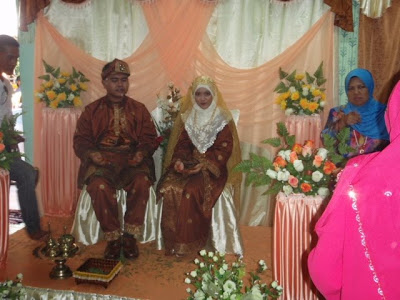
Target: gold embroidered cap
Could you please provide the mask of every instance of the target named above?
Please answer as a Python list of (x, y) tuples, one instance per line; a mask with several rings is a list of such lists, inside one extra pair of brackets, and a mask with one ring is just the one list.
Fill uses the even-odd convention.
[(195, 78), (192, 84), (192, 90), (193, 94), (194, 94), (199, 86), (207, 86), (211, 91), (213, 95), (216, 95), (217, 89), (215, 82), (212, 78), (211, 78), (207, 76), (203, 75)]
[(103, 80), (108, 77), (111, 73), (122, 73), (127, 75), (130, 76), (130, 72), (129, 65), (125, 62), (121, 60), (117, 59), (114, 59), (112, 62), (108, 63), (104, 66), (102, 71), (101, 76)]

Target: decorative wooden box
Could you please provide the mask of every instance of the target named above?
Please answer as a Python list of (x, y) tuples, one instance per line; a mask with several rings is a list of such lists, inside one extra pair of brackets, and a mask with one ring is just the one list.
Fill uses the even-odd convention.
[(119, 272), (122, 267), (122, 263), (120, 261), (94, 258), (89, 258), (85, 263), (80, 266), (77, 270), (73, 272), (73, 276), (77, 284), (83, 283), (87, 283), (101, 285), (107, 288), (113, 279), (117, 276)]

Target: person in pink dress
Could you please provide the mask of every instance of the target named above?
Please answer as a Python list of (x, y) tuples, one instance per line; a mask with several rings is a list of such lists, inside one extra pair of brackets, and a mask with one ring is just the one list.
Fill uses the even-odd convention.
[(355, 157), (350, 160), (340, 175), (339, 181), (328, 206), (316, 225), (315, 229), (318, 236), (318, 241), (316, 246), (311, 252), (308, 258), (309, 273), (317, 288), (327, 300), (342, 299), (349, 299), (353, 300), (362, 299), (400, 299), (400, 285), (398, 281), (400, 277), (400, 186), (398, 175), (400, 168), (400, 81), (392, 91), (386, 112), (385, 119), (390, 138), (390, 144), (382, 151)]

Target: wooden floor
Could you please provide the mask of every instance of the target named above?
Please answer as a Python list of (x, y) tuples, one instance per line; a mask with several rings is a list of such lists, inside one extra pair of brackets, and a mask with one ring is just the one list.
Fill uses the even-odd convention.
[[(196, 268), (192, 260), (196, 257), (177, 258), (164, 256), (163, 251), (157, 251), (152, 243), (139, 245), (140, 255), (137, 260), (125, 263), (120, 273), (114, 280), (107, 289), (95, 285), (83, 284), (77, 285), (73, 278), (58, 280), (49, 279), (49, 274), (54, 265), (52, 261), (46, 258), (33, 256), (33, 251), (44, 246), (44, 243), (30, 240), (23, 229), (10, 236), (10, 241), (7, 265), (5, 270), (0, 270), (0, 279), (13, 278), (19, 273), (23, 273), (24, 277), (23, 285), (61, 290), (74, 290), (80, 292), (105, 294), (144, 299), (162, 299), (169, 300), (185, 299), (188, 295), (185, 289), (192, 286), (184, 284), (185, 274)], [(272, 227), (256, 227), (242, 226), (241, 230), (245, 251), (243, 259), (247, 266), (246, 271), (255, 271), (259, 259), (265, 260), (270, 269), (261, 275), (263, 281), (269, 283), (272, 279)], [(105, 241), (96, 245), (80, 248), (78, 255), (68, 260), (67, 264), (72, 270), (76, 270), (85, 260), (91, 257), (100, 258), (104, 253)], [(50, 221), (53, 236), (57, 238), (63, 233), (63, 227), (71, 228), (72, 218), (43, 217), (42, 222), (44, 227)], [(227, 255), (227, 261), (235, 259), (234, 255)]]

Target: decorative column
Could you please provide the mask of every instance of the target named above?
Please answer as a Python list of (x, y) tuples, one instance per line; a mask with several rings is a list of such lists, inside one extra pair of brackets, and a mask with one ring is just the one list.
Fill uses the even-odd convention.
[(321, 115), (293, 115), (287, 116), (285, 120), (285, 124), (290, 134), (294, 134), (296, 137), (296, 142), (302, 144), (303, 144), (305, 140), (314, 140), (316, 149), (317, 148), (323, 145), (320, 140), (320, 136), (322, 129), (322, 124)]
[[(274, 279), (278, 280), (284, 290), (280, 299), (296, 300), (300, 299), (305, 300), (318, 300), (316, 287), (312, 283), (308, 273), (307, 262), (308, 255), (312, 247), (312, 237), (315, 223), (321, 214), (321, 206), (323, 198), (319, 196), (307, 196), (303, 194), (293, 194), (288, 196), (281, 192), (277, 195), (275, 211), (273, 235), (273, 257)], [(317, 241), (313, 240), (314, 244)]]
[(59, 108), (55, 109), (49, 108), (43, 108), (42, 113), (43, 122), (42, 131), (42, 141), (43, 145), (42, 149), (41, 158), (42, 164), (40, 169), (41, 179), (40, 177), (42, 196), (42, 202), (45, 215), (60, 216), (69, 216), (74, 214), (75, 209), (78, 197), (77, 179), (80, 160), (76, 156), (73, 149), (73, 137), (75, 130), (77, 121), (82, 111), (76, 108)]

